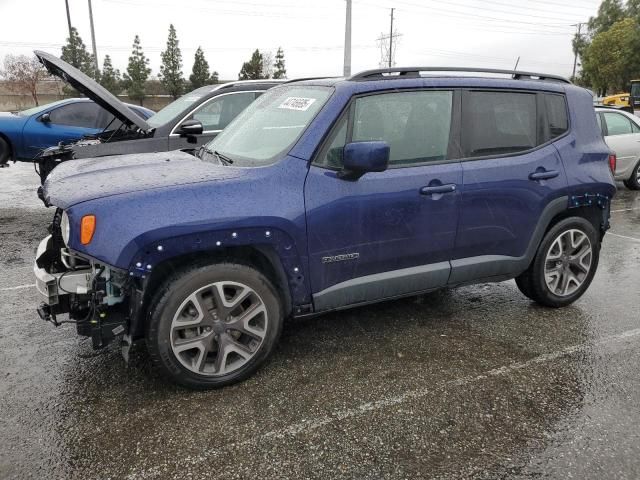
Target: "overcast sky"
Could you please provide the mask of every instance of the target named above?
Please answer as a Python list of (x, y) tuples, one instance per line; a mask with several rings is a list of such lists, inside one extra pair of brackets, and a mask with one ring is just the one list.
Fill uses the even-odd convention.
[[(154, 75), (159, 71), (160, 53), (165, 47), (170, 22), (176, 27), (183, 56), (185, 78), (190, 74), (195, 49), (201, 45), (211, 68), (218, 71), (221, 79), (236, 79), (241, 66), (255, 48), (274, 52), (280, 45), (284, 50), (289, 78), (304, 76), (342, 75), (345, 0), (92, 0), (98, 52), (101, 64), (105, 54), (110, 54), (116, 67), (124, 72), (134, 36), (139, 35)], [(396, 55), (396, 65), (469, 66), (512, 68), (520, 55), (519, 69), (570, 75), (573, 64), (571, 40), (577, 22), (584, 22), (597, 12), (598, 0), (353, 0), (352, 72), (379, 67), (381, 53), (376, 38), (389, 31), (390, 8), (395, 7), (395, 27), (400, 35)], [(68, 35), (64, 0), (0, 0), (0, 58), (9, 53), (28, 53), (36, 48), (58, 55)], [(90, 50), (91, 44), (87, 0), (69, 0), (72, 22)]]

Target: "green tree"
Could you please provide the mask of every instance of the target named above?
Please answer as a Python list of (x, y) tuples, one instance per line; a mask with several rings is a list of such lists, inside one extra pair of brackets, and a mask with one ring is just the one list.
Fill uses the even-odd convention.
[(598, 13), (596, 16), (589, 19), (588, 26), (589, 32), (592, 36), (606, 31), (616, 23), (625, 18), (626, 12), (622, 0), (603, 0), (598, 9)]
[(627, 7), (626, 12), (627, 16), (634, 18), (640, 23), (640, 0), (627, 0)]
[(94, 66), (94, 60), (93, 55), (89, 53), (76, 28), (72, 26), (70, 36), (62, 49), (61, 59), (68, 63), (92, 78), (96, 78), (96, 70)]
[(285, 64), (284, 53), (281, 47), (279, 47), (276, 54), (275, 58), (273, 78), (276, 79), (282, 79), (286, 78), (286, 69)]
[(625, 92), (631, 79), (640, 77), (640, 25), (632, 18), (626, 18), (615, 23), (607, 30), (595, 35), (584, 54), (583, 63), (583, 71), (588, 75), (593, 87), (602, 92), (612, 89)]
[(211, 75), (209, 79), (209, 84), (217, 84), (219, 81), (219, 75), (217, 71), (214, 71)]
[(101, 85), (109, 91), (115, 95), (117, 95), (122, 89), (122, 81), (120, 72), (118, 69), (114, 69), (111, 59), (109, 55), (105, 55), (100, 81)]
[(191, 75), (190, 74), (189, 80), (193, 89), (199, 88), (206, 85), (210, 82), (210, 75), (208, 62), (206, 61), (203, 50), (199, 46), (196, 51)]
[(159, 77), (160, 81), (170, 95), (175, 99), (179, 97), (183, 90), (183, 84), (184, 82), (182, 68), (182, 57), (175, 29), (172, 23), (169, 28), (169, 32), (166, 49), (161, 54), (162, 65), (161, 63)]
[(260, 79), (264, 78), (263, 73), (264, 69), (263, 67), (264, 65), (263, 56), (257, 48), (253, 53), (251, 58), (248, 62), (244, 62), (241, 70), (239, 74), (239, 80), (245, 80)]
[(127, 71), (124, 75), (124, 84), (130, 99), (138, 101), (141, 106), (145, 96), (145, 84), (152, 70), (148, 66), (149, 61), (144, 54), (141, 47), (139, 36), (136, 34), (134, 41), (131, 55), (128, 64)]

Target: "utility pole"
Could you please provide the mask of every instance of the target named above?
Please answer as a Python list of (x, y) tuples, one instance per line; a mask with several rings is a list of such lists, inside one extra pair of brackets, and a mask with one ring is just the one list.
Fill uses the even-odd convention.
[(352, 13), (352, 0), (346, 0), (346, 16), (345, 31), (344, 52), (343, 76), (348, 77), (351, 75), (351, 35)]
[(99, 75), (98, 59), (96, 46), (94, 26), (92, 10), (92, 4), (91, 0), (88, 0), (89, 13), (92, 43), (94, 59), (95, 77), (96, 81), (98, 79)]
[(390, 68), (392, 67), (393, 51), (393, 28), (394, 12), (394, 8), (391, 8), (390, 21), (390, 25), (389, 46), (389, 58), (388, 67)]
[[(577, 63), (577, 59), (578, 53), (577, 48), (574, 53), (574, 61), (572, 77), (572, 81), (576, 80), (575, 79)], [(579, 23), (571, 26), (577, 26), (577, 37), (578, 41), (581, 40), (581, 27), (584, 23)]]
[(394, 47), (397, 51), (398, 38), (403, 36), (394, 29), (394, 8), (391, 8), (390, 19), (391, 17), (390, 30), (388, 34), (381, 33), (379, 37), (376, 40), (380, 48), (380, 68), (386, 67), (391, 68), (395, 65), (394, 64), (395, 57), (394, 52)]
[(70, 17), (70, 13), (68, 0), (65, 0), (66, 8), (66, 13), (67, 17), (69, 34), (69, 38), (71, 38), (71, 29), (72, 29)]

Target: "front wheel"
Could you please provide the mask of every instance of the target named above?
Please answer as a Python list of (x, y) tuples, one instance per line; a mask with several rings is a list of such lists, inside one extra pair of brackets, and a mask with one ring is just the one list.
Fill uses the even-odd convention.
[(632, 190), (640, 190), (640, 160), (635, 167), (632, 174), (628, 179), (623, 182), (626, 187)]
[(544, 237), (529, 268), (516, 279), (517, 286), (525, 295), (540, 304), (551, 307), (562, 307), (572, 303), (582, 296), (589, 286), (595, 274), (599, 260), (599, 254), (600, 246), (598, 233), (592, 224), (583, 218), (573, 217), (561, 221), (550, 229)]
[(280, 300), (271, 282), (257, 270), (244, 265), (228, 263), (222, 263), (192, 268), (167, 282), (151, 307), (146, 337), (149, 352), (155, 363), (165, 375), (177, 383), (191, 388), (202, 389), (221, 387), (246, 379), (268, 358), (277, 342), (282, 328), (283, 316)]
[(0, 137), (0, 167), (6, 166), (11, 156), (11, 151), (10, 147), (8, 143), (4, 138)]

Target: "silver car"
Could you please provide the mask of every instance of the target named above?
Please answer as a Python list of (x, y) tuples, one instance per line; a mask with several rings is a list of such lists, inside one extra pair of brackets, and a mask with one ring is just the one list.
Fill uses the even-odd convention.
[(625, 111), (599, 107), (596, 111), (597, 119), (607, 145), (617, 154), (617, 164), (615, 172), (615, 179), (623, 181), (626, 187), (633, 190), (640, 190), (640, 118)]

